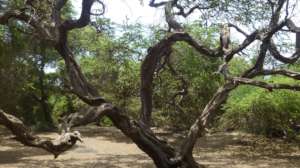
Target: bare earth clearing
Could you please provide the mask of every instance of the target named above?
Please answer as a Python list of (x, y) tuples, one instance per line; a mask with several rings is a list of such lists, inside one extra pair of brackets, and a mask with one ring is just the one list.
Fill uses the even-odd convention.
[[(84, 143), (79, 143), (75, 148), (59, 156), (58, 159), (53, 160), (53, 156), (42, 150), (34, 148), (26, 147), (12, 139), (11, 134), (2, 128), (0, 130), (0, 168), (39, 168), (43, 167), (56, 168), (111, 168), (154, 168), (152, 161), (129, 140), (120, 133), (117, 129), (109, 127), (104, 128), (92, 126), (77, 129), (81, 131), (84, 139)], [(195, 158), (210, 168), (300, 168), (300, 147), (295, 144), (288, 144), (279, 140), (273, 141), (238, 133), (216, 133), (200, 139), (194, 151), (196, 156), (201, 156)], [(56, 133), (48, 133), (39, 135), (53, 138), (57, 137)], [(169, 137), (181, 137), (178, 135), (172, 135), (161, 132), (161, 135), (165, 135)]]

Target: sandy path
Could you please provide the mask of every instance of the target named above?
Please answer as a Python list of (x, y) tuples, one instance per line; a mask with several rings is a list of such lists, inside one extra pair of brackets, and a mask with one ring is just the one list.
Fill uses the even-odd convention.
[[(34, 148), (26, 147), (11, 139), (9, 132), (0, 130), (0, 168), (39, 168), (43, 167), (56, 168), (97, 168), (154, 168), (152, 161), (129, 140), (122, 135), (119, 131), (114, 128), (101, 128), (92, 126), (79, 129), (83, 135), (84, 139), (84, 143), (76, 145), (73, 149), (59, 156), (58, 159), (53, 159), (53, 156), (42, 150)], [(269, 142), (264, 142), (270, 145), (261, 144), (256, 147), (252, 144), (247, 144), (247, 141), (242, 141), (243, 137), (235, 133), (231, 134), (214, 134), (201, 139), (195, 149), (196, 159), (210, 168), (300, 168), (300, 148), (294, 146)], [(54, 138), (57, 135), (53, 133), (42, 134), (40, 135)], [(271, 148), (263, 148), (267, 146)]]
[[(24, 168), (39, 168), (43, 167), (58, 168), (74, 168), (72, 167), (91, 168), (97, 167), (106, 168), (138, 168), (142, 167), (149, 168), (153, 168), (152, 163), (147, 156), (128, 140), (121, 135), (117, 129), (89, 127), (91, 130), (84, 128), (79, 129), (84, 138), (84, 143), (79, 143), (71, 150), (61, 155), (57, 159), (53, 159), (53, 156), (42, 150), (24, 146), (10, 139), (12, 136), (0, 137), (0, 167), (11, 168), (21, 167)], [(56, 137), (56, 133), (50, 133), (46, 134), (41, 134), (41, 136), (52, 137)]]

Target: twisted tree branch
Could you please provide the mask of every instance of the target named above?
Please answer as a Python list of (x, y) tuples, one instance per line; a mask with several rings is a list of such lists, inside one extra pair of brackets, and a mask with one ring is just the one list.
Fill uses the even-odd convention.
[(296, 85), (282, 84), (277, 84), (269, 83), (252, 79), (247, 78), (235, 77), (231, 80), (233, 80), (233, 82), (241, 84), (250, 85), (259, 87), (267, 89), (270, 91), (272, 91), (274, 89), (285, 89), (297, 91), (300, 91), (300, 85)]
[(21, 120), (20, 120), (14, 116), (6, 113), (2, 110), (0, 108), (0, 124), (5, 126), (6, 127), (16, 136), (16, 140), (27, 146), (41, 148), (53, 154), (56, 159), (61, 153), (62, 153), (70, 149), (76, 144), (77, 140), (82, 141), (80, 134), (76, 131), (71, 133), (71, 132), (66, 133), (59, 136), (57, 139), (53, 140), (38, 137), (38, 136), (32, 134), (32, 133), (29, 128), (26, 127)]
[(280, 54), (280, 52), (278, 51), (276, 46), (274, 42), (272, 41), (271, 40), (269, 50), (272, 55), (275, 59), (280, 61), (284, 63), (294, 64), (292, 63), (294, 63), (299, 59), (300, 55), (300, 50), (296, 49), (296, 52), (291, 55), (293, 56), (287, 57), (286, 57)]
[(300, 73), (298, 72), (296, 72), (284, 69), (281, 69), (277, 70), (263, 70), (257, 73), (257, 75), (281, 75), (292, 78), (298, 80), (300, 80)]

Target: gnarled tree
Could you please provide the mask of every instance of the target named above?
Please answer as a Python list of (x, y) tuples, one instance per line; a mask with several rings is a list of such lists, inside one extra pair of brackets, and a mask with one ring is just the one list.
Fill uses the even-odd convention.
[[(274, 38), (275, 33), (280, 33), (282, 29), (295, 33), (300, 33), (299, 29), (290, 18), (291, 14), (288, 0), (279, 0), (275, 1), (263, 0), (254, 0), (252, 4), (258, 2), (269, 10), (264, 19), (269, 23), (260, 27), (263, 28), (253, 30), (251, 33), (247, 33), (239, 27), (231, 23), (227, 23), (229, 28), (233, 28), (246, 37), (240, 44), (229, 47), (226, 46), (226, 52), (223, 51), (224, 46), (217, 47), (213, 49), (205, 45), (205, 43), (193, 38), (188, 32), (174, 32), (168, 35), (153, 46), (149, 48), (141, 67), (141, 89), (140, 89), (142, 109), (139, 121), (132, 120), (119, 109), (102, 97), (94, 87), (88, 82), (74, 58), (72, 51), (68, 45), (68, 33), (74, 29), (79, 29), (88, 25), (91, 21), (91, 9), (94, 3), (100, 3), (104, 10), (104, 4), (99, 0), (82, 0), (82, 7), (80, 17), (74, 20), (73, 19), (65, 20), (61, 17), (61, 12), (68, 0), (48, 0), (42, 1), (32, 0), (24, 3), (24, 6), (16, 9), (10, 9), (0, 14), (0, 24), (5, 25), (12, 21), (16, 21), (21, 22), (24, 26), (28, 26), (33, 30), (33, 34), (45, 41), (59, 53), (64, 60), (71, 85), (70, 90), (83, 101), (95, 109), (87, 111), (85, 115), (74, 115), (67, 117), (67, 124), (71, 127), (82, 125), (95, 121), (101, 116), (105, 115), (111, 119), (115, 126), (119, 129), (137, 145), (142, 150), (153, 159), (156, 166), (162, 168), (185, 167), (192, 168), (201, 167), (193, 158), (193, 148), (198, 138), (205, 135), (205, 131), (215, 116), (216, 111), (226, 100), (230, 92), (240, 85), (251, 85), (264, 88), (269, 90), (280, 89), (300, 90), (300, 86), (294, 85), (268, 83), (265, 81), (259, 81), (255, 77), (265, 75), (281, 75), (298, 80), (300, 79), (300, 73), (291, 71), (287, 69), (265, 69), (267, 53), (276, 60), (286, 64), (290, 64), (296, 62), (300, 56), (298, 50), (290, 57), (283, 56), (277, 48)], [(169, 57), (172, 50), (172, 46), (177, 42), (184, 42), (192, 47), (203, 56), (215, 58), (221, 58), (225, 64), (229, 63), (233, 57), (242, 52), (251, 44), (258, 41), (260, 45), (258, 55), (254, 56), (254, 63), (252, 67), (238, 76), (234, 76), (226, 77), (224, 84), (220, 87), (203, 110), (191, 126), (179, 149), (174, 147), (164, 141), (159, 139), (149, 128), (151, 121), (152, 105), (153, 83), (154, 75), (162, 59)], [(150, 0), (149, 6), (157, 8), (172, 4), (171, 6), (176, 12), (172, 14), (187, 17), (197, 9), (203, 13), (211, 13), (202, 20), (208, 19), (212, 22), (220, 18), (224, 20), (233, 18), (226, 15), (234, 10), (234, 5), (239, 6), (250, 1), (233, 1), (228, 4), (223, 4), (222, 1), (195, 1), (191, 4), (185, 0), (160, 1)], [(52, 153), (56, 156), (62, 151), (68, 150), (70, 145), (75, 143), (67, 143), (68, 148), (60, 145), (55, 146), (52, 142), (41, 140), (37, 137), (31, 135), (27, 129), (14, 117), (0, 111), (0, 124), (4, 125), (16, 135), (18, 140), (24, 144), (29, 146), (40, 147)], [(247, 18), (241, 21), (248, 22)], [(173, 15), (171, 19), (176, 19)], [(169, 62), (167, 65), (172, 66)]]

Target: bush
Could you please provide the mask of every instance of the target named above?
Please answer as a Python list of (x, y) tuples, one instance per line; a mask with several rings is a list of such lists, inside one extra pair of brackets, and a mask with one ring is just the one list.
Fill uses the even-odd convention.
[(230, 129), (239, 129), (247, 131), (252, 133), (261, 134), (268, 136), (275, 137), (273, 136), (279, 137), (286, 136), (291, 138), (295, 136), (298, 131), (294, 128), (296, 123), (300, 123), (300, 93), (290, 91), (286, 90), (275, 90), (272, 92), (267, 91), (263, 89), (246, 86), (241, 86), (233, 92), (224, 107), (225, 112), (220, 120), (220, 124), (221, 128)]

